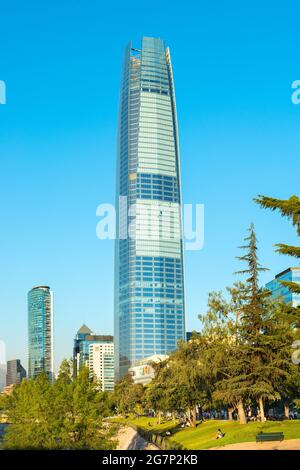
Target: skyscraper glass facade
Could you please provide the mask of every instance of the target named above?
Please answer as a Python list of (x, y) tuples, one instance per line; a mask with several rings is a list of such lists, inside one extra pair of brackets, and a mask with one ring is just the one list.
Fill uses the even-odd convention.
[(141, 50), (133, 48), (131, 43), (127, 46), (123, 68), (120, 99), (117, 174), (117, 235), (115, 251), (115, 342), (116, 376), (121, 377), (127, 372), (128, 368), (144, 358), (156, 354), (166, 354), (175, 349), (179, 340), (185, 338), (185, 316), (182, 229), (181, 222), (181, 193), (179, 151), (176, 106), (172, 67), (169, 49), (165, 47), (162, 39), (143, 37)]
[(53, 294), (48, 286), (39, 286), (30, 290), (28, 294), (28, 345), (29, 351), (28, 374), (29, 378), (33, 378), (42, 372), (46, 372), (51, 379), (53, 376)]
[(73, 357), (74, 371), (74, 375), (77, 376), (79, 372), (82, 367), (89, 367), (89, 360), (90, 346), (93, 345), (99, 344), (103, 346), (108, 345), (109, 348), (113, 347), (113, 336), (109, 335), (97, 335), (92, 332), (86, 325), (82, 325), (82, 327), (78, 331), (74, 340)]
[(20, 384), (24, 377), (25, 379), (26, 377), (26, 372), (22, 365), (20, 360), (16, 359), (14, 360), (7, 361), (7, 366), (6, 385), (9, 386), (15, 384)]
[(296, 294), (290, 291), (286, 286), (282, 285), (280, 281), (297, 282), (300, 284), (300, 267), (296, 267), (294, 268), (289, 268), (282, 272), (276, 275), (274, 279), (266, 284), (266, 288), (271, 292), (273, 298), (280, 298), (284, 303), (290, 304), (294, 307), (300, 306), (300, 294)]

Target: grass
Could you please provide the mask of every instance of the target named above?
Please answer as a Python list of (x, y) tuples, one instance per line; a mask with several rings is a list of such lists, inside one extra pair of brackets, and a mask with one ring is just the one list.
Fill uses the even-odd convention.
[[(182, 445), (187, 449), (195, 450), (200, 449), (206, 449), (237, 443), (256, 441), (256, 435), (260, 432), (283, 432), (285, 440), (300, 438), (300, 420), (290, 421), (271, 421), (263, 423), (253, 422), (243, 425), (236, 422), (215, 420), (210, 420), (200, 424), (199, 422), (196, 428), (185, 428), (183, 429), (178, 426), (178, 422), (168, 421), (162, 423), (158, 426), (156, 418), (141, 417), (137, 418), (117, 419), (118, 422), (139, 427), (144, 429), (164, 434), (168, 429), (171, 433), (170, 439)], [(216, 435), (219, 427), (225, 433), (225, 437), (216, 441)]]

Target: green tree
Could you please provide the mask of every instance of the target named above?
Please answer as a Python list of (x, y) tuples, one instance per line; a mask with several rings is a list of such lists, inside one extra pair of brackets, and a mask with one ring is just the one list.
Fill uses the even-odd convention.
[[(296, 227), (298, 236), (300, 237), (300, 200), (298, 196), (294, 195), (289, 198), (290, 199), (284, 200), (278, 199), (261, 195), (254, 199), (261, 207), (270, 209), (273, 211), (279, 211), (283, 217), (287, 217), (291, 221), (293, 226)], [(298, 259), (300, 258), (300, 246), (293, 246), (281, 243), (274, 245), (277, 247), (276, 251), (284, 255), (288, 255), (294, 257)], [(300, 284), (295, 282), (283, 281), (279, 281), (284, 285), (289, 288), (292, 292), (300, 294)]]
[[(300, 200), (298, 196), (294, 195), (285, 200), (260, 195), (254, 199), (262, 208), (266, 208), (273, 211), (277, 211), (284, 217), (288, 218), (296, 229), (299, 237), (300, 235)], [(289, 404), (294, 401), (294, 396), (299, 397), (300, 392), (299, 367), (294, 367), (294, 371), (291, 377), (288, 377), (282, 384), (284, 389), (283, 394), (285, 402), (285, 416), (288, 417), (289, 413)], [(277, 253), (294, 257), (298, 260), (300, 257), (300, 246), (293, 246), (282, 243), (275, 244)], [(300, 335), (299, 331), (300, 323), (300, 308), (294, 309), (290, 307), (289, 315), (294, 323), (294, 339), (299, 339)], [(280, 283), (288, 288), (292, 292), (298, 294), (300, 293), (300, 284), (296, 282), (286, 281), (280, 281)]]
[(215, 401), (227, 406), (229, 416), (231, 419), (233, 410), (237, 409), (240, 424), (246, 424), (246, 417), (244, 407), (244, 402), (249, 398), (248, 389), (249, 382), (245, 374), (245, 357), (242, 353), (238, 327), (243, 304), (245, 301), (245, 285), (241, 283), (237, 283), (231, 288), (226, 288), (230, 299), (226, 301), (220, 292), (213, 292), (209, 294), (208, 305), (208, 310), (205, 316), (200, 316), (203, 326), (201, 334), (204, 345), (202, 349), (201, 356), (202, 363), (206, 363), (205, 369), (210, 379), (212, 397)]
[(51, 429), (49, 418), (49, 412), (51, 408), (51, 385), (46, 374), (41, 374), (34, 380), (23, 380), (20, 386), (14, 388), (12, 394), (8, 397), (7, 410), (9, 421), (11, 423), (5, 436), (5, 447), (11, 449), (54, 449), (56, 446), (55, 436)]
[(244, 375), (247, 385), (247, 389), (250, 397), (258, 402), (261, 419), (264, 420), (264, 401), (269, 400), (276, 400), (280, 398), (280, 383), (289, 377), (291, 361), (289, 351), (292, 334), (291, 318), (287, 314), (286, 309), (270, 299), (270, 292), (259, 287), (259, 273), (267, 269), (260, 266), (258, 261), (257, 248), (257, 238), (252, 224), (249, 230), (250, 235), (244, 239), (248, 243), (241, 248), (245, 250), (245, 254), (237, 259), (247, 263), (247, 268), (237, 273), (247, 275), (246, 284), (248, 291), (241, 309), (241, 315), (239, 325), (240, 348), (245, 361)]
[(174, 406), (174, 396), (170, 394), (168, 379), (171, 372), (167, 364), (167, 360), (157, 364), (153, 364), (155, 371), (155, 376), (151, 382), (145, 388), (145, 404), (148, 410), (153, 410), (156, 414), (158, 418), (158, 424), (160, 424), (161, 420), (162, 413), (167, 412), (173, 412), (176, 410), (176, 406)]
[(274, 301), (270, 298), (270, 293), (259, 286), (259, 272), (264, 269), (259, 264), (257, 256), (257, 242), (253, 226), (250, 226), (250, 236), (246, 238), (247, 244), (242, 248), (246, 250), (246, 254), (238, 258), (247, 263), (247, 269), (238, 273), (247, 274), (246, 283), (237, 282), (233, 287), (227, 289), (229, 299), (225, 300), (220, 293), (211, 293), (209, 297), (207, 314), (201, 318), (203, 325), (202, 335), (207, 344), (202, 353), (202, 361), (206, 356), (206, 361), (210, 365), (211, 382), (213, 386), (212, 396), (215, 400), (219, 400), (228, 406), (229, 415), (232, 409), (237, 408), (240, 422), (245, 424), (246, 420), (244, 407), (245, 403), (258, 402), (261, 418), (264, 419), (264, 401), (277, 400), (281, 398), (290, 400), (294, 395), (294, 383), (297, 371), (291, 361), (290, 349), (295, 333), (295, 318), (290, 314), (291, 308)]
[(75, 379), (71, 380), (71, 362), (63, 361), (57, 379), (52, 384), (43, 373), (35, 379), (23, 380), (20, 386), (14, 388), (12, 395), (8, 398), (7, 413), (11, 424), (5, 437), (5, 448), (10, 449), (110, 449), (115, 447), (115, 442), (112, 438), (115, 430), (103, 422), (103, 403), (108, 397), (101, 391), (98, 383), (90, 378), (88, 368), (83, 368)]
[(144, 411), (144, 388), (142, 384), (134, 384), (131, 374), (126, 374), (115, 386), (113, 397), (117, 412), (124, 415), (131, 414), (131, 413), (140, 414)]
[(171, 354), (167, 360), (155, 366), (156, 375), (147, 389), (148, 406), (157, 412), (159, 420), (162, 412), (169, 412), (173, 413), (178, 412), (184, 413), (191, 426), (196, 426), (196, 410), (199, 405), (204, 406), (208, 400), (208, 387), (206, 381), (207, 377), (204, 373), (202, 364), (200, 360), (200, 345), (196, 336), (192, 341), (187, 342), (181, 342), (177, 350)]

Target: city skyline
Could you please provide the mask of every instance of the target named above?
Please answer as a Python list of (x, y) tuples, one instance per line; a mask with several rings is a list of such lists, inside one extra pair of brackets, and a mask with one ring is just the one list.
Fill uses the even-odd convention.
[[(281, 241), (294, 244), (296, 237), (290, 225), (278, 216), (265, 213), (252, 202), (252, 198), (261, 193), (286, 198), (299, 190), (298, 175), (292, 168), (298, 161), (298, 136), (300, 107), (291, 103), (291, 84), (300, 74), (297, 58), (297, 24), (291, 20), (290, 11), (283, 12), (275, 5), (261, 5), (256, 1), (242, 12), (238, 1), (225, 8), (224, 2), (215, 2), (220, 14), (216, 17), (214, 7), (194, 6), (193, 15), (175, 5), (172, 11), (162, 4), (159, 17), (148, 11), (146, 20), (138, 7), (127, 22), (106, 20), (115, 19), (113, 13), (92, 3), (93, 16), (81, 1), (71, 12), (62, 1), (63, 16), (50, 11), (47, 20), (33, 11), (30, 15), (23, 4), (17, 11), (5, 4), (3, 15), (6, 20), (0, 33), (1, 42), (7, 45), (0, 50), (1, 76), (7, 87), (7, 103), (0, 107), (0, 140), (2, 212), (3, 227), (0, 237), (2, 259), (0, 277), (2, 292), (0, 303), (1, 320), (0, 337), (7, 345), (7, 359), (19, 358), (27, 365), (27, 317), (26, 294), (33, 285), (51, 285), (56, 297), (55, 320), (56, 368), (64, 357), (70, 357), (73, 338), (80, 323), (93, 324), (96, 332), (113, 333), (113, 241), (98, 241), (95, 234), (97, 205), (114, 201), (115, 149), (120, 68), (124, 43), (131, 37), (136, 44), (143, 35), (163, 37), (173, 52), (172, 59), (176, 81), (176, 92), (180, 133), (183, 200), (188, 203), (205, 203), (205, 243), (202, 251), (186, 254), (185, 263), (186, 272), (187, 330), (200, 329), (197, 314), (204, 311), (209, 290), (222, 290), (238, 278), (231, 273), (237, 270), (236, 255), (246, 229), (252, 221), (256, 225), (262, 264), (272, 270), (261, 275), (262, 285), (295, 263), (274, 253), (274, 244)], [(44, 24), (55, 24), (56, 37), (65, 39), (55, 41)], [(24, 40), (20, 41), (15, 32), (17, 27)], [(300, 10), (295, 2), (294, 15)], [(280, 29), (283, 35), (273, 34)]]

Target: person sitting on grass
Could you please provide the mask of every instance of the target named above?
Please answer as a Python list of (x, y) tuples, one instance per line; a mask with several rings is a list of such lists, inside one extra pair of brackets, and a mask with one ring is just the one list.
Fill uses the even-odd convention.
[(220, 439), (224, 437), (225, 435), (226, 434), (222, 432), (221, 429), (218, 429), (218, 433), (217, 434), (216, 439)]

